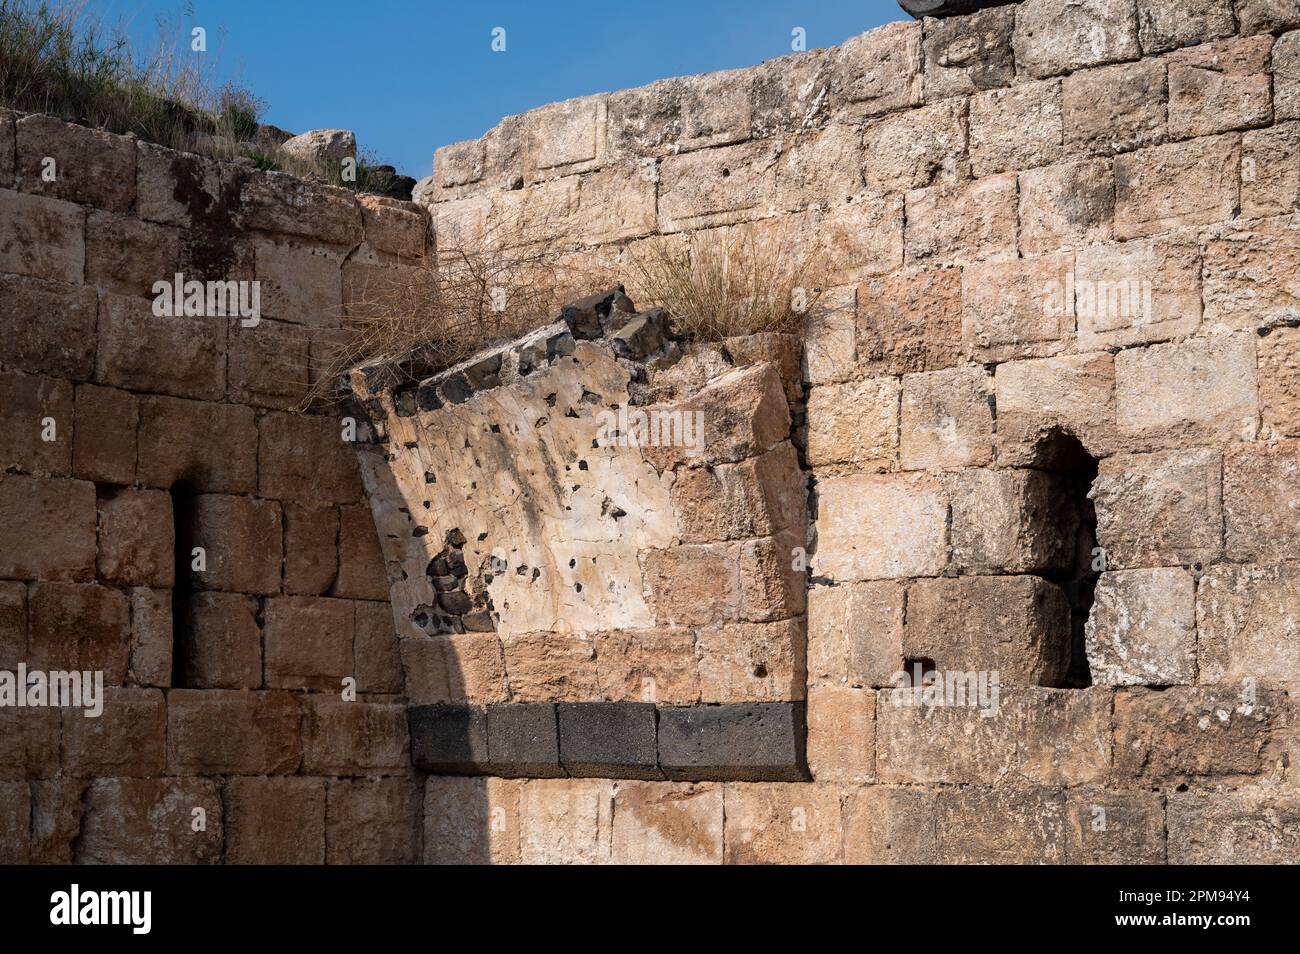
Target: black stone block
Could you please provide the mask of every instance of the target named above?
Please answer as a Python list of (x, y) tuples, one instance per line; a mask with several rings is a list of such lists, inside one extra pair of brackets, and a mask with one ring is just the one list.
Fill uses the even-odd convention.
[(656, 713), (654, 705), (643, 703), (566, 703), (557, 705), (561, 762), (570, 775), (580, 777), (650, 779), (663, 777), (657, 768), (656, 745)]
[(611, 342), (617, 356), (632, 360), (641, 360), (661, 349), (667, 340), (668, 332), (668, 313), (661, 309), (656, 309), (633, 317), (611, 336)]
[(476, 391), (487, 390), (499, 386), (500, 382), (499, 373), (502, 366), (503, 358), (501, 353), (488, 356), (465, 369), (464, 373), (469, 386)]
[(678, 708), (666, 707), (660, 710), (658, 742), (660, 767), (667, 778), (677, 780), (799, 781), (806, 778), (804, 703), (756, 703), (711, 706), (705, 705)]
[(987, 8), (1006, 5), (1017, 0), (899, 0), (900, 6), (909, 14), (918, 19), (925, 17), (941, 17), (965, 15)]
[(489, 706), (487, 712), (488, 746), (491, 774), (504, 777), (547, 778), (567, 775), (560, 763), (557, 718), (554, 703), (531, 704), (505, 704)]
[(432, 411), (440, 409), (444, 405), (437, 394), (436, 387), (432, 385), (421, 385), (416, 392), (416, 403), (420, 411)]
[(465, 775), (487, 773), (489, 764), (486, 716), (482, 709), (465, 705), (438, 704), (410, 708), (408, 712), (412, 761), (416, 768), (433, 773)]

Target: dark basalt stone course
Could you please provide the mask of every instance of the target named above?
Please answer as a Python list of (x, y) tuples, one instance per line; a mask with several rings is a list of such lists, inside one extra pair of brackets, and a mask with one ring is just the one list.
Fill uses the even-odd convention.
[(482, 708), (448, 703), (410, 709), (411, 752), (415, 768), (436, 774), (539, 778), (562, 776), (697, 781), (797, 781), (809, 779), (805, 756), (805, 715), (803, 703), (764, 703), (675, 707), (629, 702), (595, 702), (587, 703), (507, 703)]
[(899, 0), (901, 8), (915, 18), (959, 16), (973, 13), (986, 8), (1007, 5), (1017, 0)]

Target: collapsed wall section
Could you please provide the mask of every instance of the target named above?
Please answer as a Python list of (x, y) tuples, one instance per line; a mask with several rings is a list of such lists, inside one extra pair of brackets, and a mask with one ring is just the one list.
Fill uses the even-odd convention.
[[(942, 20), (890, 24), (840, 45), (758, 66), (567, 101), (507, 119), (479, 140), (444, 147), (418, 195), (451, 245), (508, 225), (633, 282), (628, 264), (643, 241), (667, 235), (687, 246), (729, 233), (775, 232), (829, 253), (828, 288), (805, 324), (806, 444), (816, 503), (808, 598), (808, 758), (814, 784), (735, 782), (682, 789), (652, 781), (492, 780), (479, 790), (520, 827), (488, 853), (499, 860), (1102, 861), (1294, 861), (1300, 844), (1291, 688), (1296, 679), (1298, 397), (1295, 265), (1300, 259), (1300, 115), (1297, 111), (1300, 8), (1254, 0), (1028, 0)], [(938, 704), (892, 689), (903, 667), (930, 680), (971, 674), (975, 705)], [(653, 830), (686, 811), (705, 838), (687, 851)], [(430, 780), (431, 803), (455, 817), (442, 796), (466, 781)]]

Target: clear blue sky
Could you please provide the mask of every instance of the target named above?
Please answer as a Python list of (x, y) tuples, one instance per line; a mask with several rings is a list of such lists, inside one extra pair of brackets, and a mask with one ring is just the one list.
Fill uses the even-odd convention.
[[(153, 38), (160, 15), (188, 40), (190, 25), (203, 26), (224, 78), (237, 79), (269, 104), (263, 120), (296, 132), (319, 127), (353, 128), (361, 145), (416, 179), (429, 174), (435, 147), (481, 135), (502, 117), (561, 99), (646, 84), (660, 78), (750, 65), (790, 52), (792, 28), (805, 29), (808, 49), (830, 46), (882, 23), (907, 18), (895, 0), (550, 0), (470, 0), (429, 2), (378, 0), (95, 0), (90, 7), (112, 22), (122, 21), (134, 37)], [(491, 51), (491, 30), (506, 29), (506, 52)]]

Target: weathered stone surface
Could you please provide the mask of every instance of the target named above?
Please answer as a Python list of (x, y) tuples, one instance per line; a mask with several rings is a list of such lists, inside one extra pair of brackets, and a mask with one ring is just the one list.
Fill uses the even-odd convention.
[(1074, 280), (1079, 349), (1088, 351), (1158, 342), (1193, 333), (1201, 322), (1200, 251), (1194, 242), (1151, 239), (1108, 245), (1096, 245), (1078, 251)]
[(1300, 13), (1289, 0), (1237, 0), (1236, 9), (1240, 32), (1244, 34), (1262, 33), (1294, 28), (1300, 25)]
[(1116, 205), (1115, 232), (1120, 239), (1147, 237), (1180, 227), (1206, 225), (1231, 220), (1237, 207), (1239, 192), (1240, 141), (1235, 134), (1200, 139), (1189, 143), (1176, 143), (1140, 150), (1117, 157), (1115, 163)]
[(896, 193), (936, 185), (951, 185), (969, 177), (964, 101), (948, 100), (901, 114), (885, 117), (868, 125), (863, 136), (863, 180), (867, 189), (874, 192)]
[(1294, 610), (1300, 597), (1300, 575), (1292, 566), (1222, 565), (1209, 568), (1199, 581), (1196, 596), (1197, 646), (1200, 682), (1242, 684), (1249, 678), (1265, 684), (1294, 684), (1300, 671), (1300, 642)]
[(1014, 9), (995, 7), (975, 12), (968, 16), (932, 21), (925, 25), (924, 48), (925, 92), (930, 99), (964, 94), (1010, 85), (1015, 77), (1012, 35), (1014, 24)]
[(1186, 685), (1196, 681), (1197, 638), (1195, 604), (1195, 583), (1190, 573), (1179, 568), (1104, 572), (1096, 584), (1095, 601), (1086, 626), (1088, 662), (1094, 685)]
[(426, 771), (449, 774), (477, 774), (487, 771), (489, 759), (487, 724), (484, 711), (476, 706), (438, 704), (410, 708), (410, 737), (412, 761), (416, 768)]
[(1013, 42), (1017, 69), (1036, 78), (1048, 77), (1106, 63), (1138, 59), (1140, 55), (1134, 0), (1028, 0), (1018, 7)]
[(268, 598), (264, 608), (265, 679), (268, 688), (311, 689), (322, 691), (340, 691), (344, 678), (353, 677), (354, 614), (352, 601), (296, 596)]
[(200, 592), (191, 595), (178, 672), (181, 686), (188, 688), (256, 689), (263, 686), (263, 670), (262, 629), (258, 620), (259, 606), (255, 598), (234, 593)]
[(806, 523), (805, 483), (795, 448), (789, 443), (783, 443), (761, 456), (732, 465), (726, 464), (711, 468), (683, 468), (676, 471), (672, 489), (673, 502), (678, 512), (678, 529), (683, 543), (698, 543), (768, 536)]
[(67, 476), (72, 454), (73, 423), (72, 383), (53, 378), (16, 372), (0, 372), (0, 466), (3, 470), (53, 476)]
[(0, 709), (0, 764), (0, 777), (11, 779), (25, 779), (52, 778), (60, 771), (60, 748), (61, 722), (59, 710), (50, 707), (41, 708), (6, 706)]
[(167, 588), (173, 586), (175, 563), (175, 538), (171, 500), (168, 494), (155, 490), (121, 490), (114, 493), (100, 493), (98, 501), (99, 547), (97, 567), (100, 578), (123, 585)]
[(1288, 122), (1267, 128), (1249, 131), (1243, 135), (1241, 202), (1244, 217), (1255, 218), (1289, 214), (1300, 206), (1300, 123)]
[(1292, 32), (1279, 37), (1274, 45), (1272, 59), (1274, 108), (1276, 120), (1294, 119), (1300, 119), (1300, 32)]
[(1062, 81), (1064, 137), (1069, 150), (1105, 155), (1123, 153), (1164, 142), (1167, 135), (1168, 66), (1160, 60), (1146, 60), (1136, 63), (1115, 65), (1066, 76)]
[(374, 519), (367, 504), (339, 507), (338, 573), (332, 591), (337, 596), (359, 599), (387, 600), (389, 592), (384, 559), (376, 533)]
[(1239, 782), (1263, 773), (1269, 761), (1265, 750), (1280, 715), (1273, 697), (1236, 686), (1215, 687), (1173, 687), (1160, 692), (1143, 689), (1120, 690), (1115, 699), (1115, 776), (1135, 779), (1158, 786), (1173, 786), (1203, 779), (1221, 783)]
[(849, 114), (856, 118), (920, 105), (923, 101), (921, 68), (922, 32), (920, 23), (897, 22), (888, 24), (851, 38), (837, 48), (833, 57), (831, 87), (832, 95), (850, 105)]
[(95, 491), (93, 483), (79, 481), (11, 475), (0, 476), (0, 537), (10, 541), (24, 541), (21, 547), (7, 546), (0, 553), (0, 577), (33, 580), (91, 580), (94, 576), (95, 552)]
[(543, 782), (528, 783), (494, 778), (431, 777), (425, 782), (423, 808), (424, 864), (483, 864), (542, 863), (546, 860), (575, 862), (558, 844), (551, 858), (521, 856), (521, 839), (526, 829), (537, 839), (528, 845), (536, 849), (544, 839), (562, 838), (571, 831), (571, 826), (551, 822), (566, 822), (565, 813), (555, 802), (548, 801), (545, 807), (556, 809), (553, 817), (540, 817), (542, 807), (536, 799), (521, 806), (521, 793)]
[[(95, 329), (97, 305), (95, 290), (13, 275), (0, 275), (0, 319), (7, 330), (0, 342), (0, 360), (12, 368), (70, 378), (79, 381), (88, 380), (93, 373), (96, 338)], [(1, 265), (0, 269), (10, 270), (8, 265)]]
[(1168, 859), (1171, 864), (1204, 865), (1229, 864), (1292, 864), (1300, 851), (1300, 802), (1294, 797), (1266, 791), (1176, 793), (1170, 795), (1167, 808)]
[(557, 706), (560, 760), (567, 774), (578, 777), (661, 778), (656, 757), (656, 714), (654, 705), (640, 703), (562, 703)]
[(886, 689), (879, 692), (876, 711), (877, 771), (882, 782), (990, 784), (1021, 778), (1040, 785), (1072, 785), (1104, 782), (1111, 765), (1110, 695), (1106, 689), (1074, 690), (1032, 687), (1010, 688), (994, 694), (991, 679), (982, 697), (974, 680), (954, 681), (950, 692), (946, 673), (942, 705), (917, 704), (914, 689)]
[(398, 638), (394, 630), (391, 608), (387, 602), (360, 601), (354, 601), (354, 663), (353, 670), (359, 692), (399, 694), (404, 692), (404, 679)]
[(194, 497), (193, 524), (190, 532), (193, 545), (205, 549), (205, 567), (199, 571), (191, 568), (190, 581), (197, 588), (264, 595), (279, 592), (283, 526), (280, 506), (273, 501), (221, 494), (201, 494)]
[(697, 631), (693, 664), (698, 671), (699, 698), (708, 703), (799, 700), (803, 698), (806, 684), (805, 656), (806, 624), (801, 616), (792, 619), (763, 623), (742, 623), (702, 628)]
[(151, 777), (163, 774), (165, 766), (166, 705), (162, 692), (155, 689), (104, 688), (101, 715), (89, 718), (87, 711), (77, 708), (63, 709), (63, 744), (65, 770), (77, 776)]
[(907, 264), (965, 264), (997, 257), (1013, 257), (1016, 249), (1017, 207), (1016, 177), (1011, 174), (984, 177), (967, 185), (939, 186), (907, 193), (906, 201), (907, 231), (904, 238)]
[(409, 741), (406, 706), (398, 704), (343, 701), (334, 695), (309, 695), (305, 697), (303, 731), (303, 770), (308, 773), (335, 776), (377, 776), (408, 773), (413, 762)]
[(919, 475), (854, 476), (828, 479), (819, 486), (818, 545), (813, 561), (814, 574), (840, 581), (938, 575), (948, 562), (947, 533), (948, 503), (936, 478)]
[(938, 861), (936, 841), (936, 792), (925, 789), (900, 786), (873, 785), (849, 790), (844, 801), (844, 863), (849, 864), (932, 864)]
[(1171, 137), (1182, 138), (1213, 135), (1231, 130), (1269, 124), (1272, 119), (1272, 80), (1269, 69), (1273, 44), (1272, 36), (1258, 36), (1206, 44), (1174, 52), (1168, 57), (1169, 81), (1169, 129)]
[(615, 782), (592, 779), (543, 779), (524, 782), (519, 798), (520, 860), (525, 864), (594, 864), (609, 861), (614, 813)]
[(1216, 450), (1200, 449), (1143, 455), (1119, 455), (1102, 460), (1092, 493), (1097, 515), (1097, 539), (1106, 556), (1106, 566), (1111, 570), (1214, 562), (1222, 551), (1222, 458)]
[[(506, 670), (513, 700), (523, 702), (568, 701), (590, 700), (596, 698), (599, 682), (593, 641), (588, 636), (560, 633), (539, 632), (505, 636), (502, 640)], [(412, 641), (403, 641), (404, 658), (407, 644)]]
[(1114, 387), (1114, 359), (1108, 352), (1034, 360), (1008, 362), (998, 365), (995, 375), (995, 391), (998, 420), (999, 461), (1011, 465), (1024, 465), (1036, 462), (1038, 442), (1058, 429), (1074, 434), (1095, 454), (1114, 444), (1115, 418)]
[(728, 864), (832, 864), (840, 862), (842, 834), (839, 786), (781, 783), (758, 783), (732, 782), (724, 786), (726, 813), (725, 859)]
[(1061, 81), (1047, 80), (975, 94), (971, 99), (969, 116), (971, 171), (975, 177), (1042, 166), (1061, 158), (1064, 147)]
[(776, 165), (774, 192), (776, 204), (781, 208), (796, 212), (818, 206), (833, 206), (849, 201), (864, 187), (863, 167), (862, 132), (859, 126), (847, 123), (835, 123), (801, 141), (797, 140), (781, 156)]
[(1119, 792), (1098, 788), (1072, 789), (1066, 796), (1066, 861), (1071, 864), (1163, 864), (1166, 859), (1165, 811), (1162, 797), (1152, 792)]
[(951, 571), (967, 574), (988, 574), (1057, 571), (1067, 568), (1073, 554), (1076, 516), (1062, 500), (1069, 492), (1056, 478), (1034, 469), (968, 469), (943, 475), (943, 483), (951, 503), (950, 533)]
[(643, 556), (643, 563), (647, 590), (659, 624), (691, 626), (738, 619), (739, 613), (740, 591), (740, 568), (737, 548), (731, 545), (705, 544), (650, 551)]
[(1139, 0), (1137, 7), (1140, 43), (1144, 54), (1161, 53), (1209, 40), (1231, 35), (1235, 29), (1231, 0)]
[(808, 597), (808, 668), (810, 685), (877, 687), (888, 685), (903, 665), (902, 640), (905, 588), (897, 582), (882, 581), (811, 587)]
[(75, 477), (103, 484), (127, 485), (135, 481), (139, 412), (136, 398), (130, 392), (81, 383), (76, 389), (72, 472)]
[(294, 777), (267, 778), (232, 778), (227, 785), (225, 825), (226, 861), (232, 864), (325, 864), (326, 785), (323, 779)]
[(338, 323), (342, 310), (342, 257), (335, 252), (323, 249), (263, 241), (256, 247), (256, 275), (262, 286), (261, 307), (266, 316), (301, 325), (320, 327)]
[(778, 780), (796, 781), (806, 778), (804, 746), (805, 732), (803, 704), (777, 703), (665, 708), (659, 712), (659, 767), (669, 779)]
[(1258, 347), (1259, 384), (1264, 426), (1275, 436), (1300, 437), (1300, 328), (1277, 328), (1260, 341)]
[[(127, 212), (135, 201), (136, 143), (131, 139), (84, 126), (65, 123), (51, 116), (29, 114), (17, 120), (16, 185), (24, 191), (90, 205), (117, 212)], [(53, 172), (52, 178), (46, 175), (47, 171)]]
[(200, 493), (251, 493), (256, 489), (258, 436), (252, 408), (145, 395), (139, 399), (140, 421), (137, 478), (148, 486), (170, 488), (179, 480)]
[(299, 703), (291, 693), (283, 692), (173, 689), (168, 696), (168, 768), (176, 774), (292, 774), (299, 768), (303, 749), (299, 728), (301, 719)]
[(0, 587), (0, 671), (15, 671), (19, 663), (26, 658), (27, 648), (27, 619), (26, 588), (21, 582), (1, 582)]
[(772, 213), (775, 187), (775, 154), (770, 144), (758, 141), (669, 157), (661, 165), (659, 173), (659, 228), (664, 234), (752, 220)]
[(284, 588), (287, 593), (299, 595), (324, 595), (330, 588), (338, 573), (339, 512), (335, 507), (293, 503), (288, 503), (283, 507), (284, 529)]
[(297, 158), (314, 161), (323, 157), (337, 161), (347, 158), (356, 159), (356, 136), (351, 130), (341, 129), (314, 129), (292, 137), (280, 145), (283, 150)]
[(991, 462), (993, 437), (992, 378), (980, 368), (962, 367), (926, 373), (906, 375), (902, 380), (900, 458), (902, 469), (915, 470), (985, 465)]
[[(76, 848), (76, 862), (87, 864), (219, 864), (223, 845), (223, 817), (221, 793), (216, 781), (198, 778), (138, 779), (102, 778), (91, 783), (84, 797), (84, 813)], [(204, 831), (194, 831), (195, 809), (202, 809), (205, 825)]]
[(286, 174), (275, 172), (261, 172), (248, 175), (243, 185), (238, 218), (244, 226), (261, 231), (298, 236), (335, 245), (352, 245), (362, 239), (361, 217), (355, 194), (349, 190), (300, 180)]
[(695, 632), (682, 626), (646, 630), (618, 630), (596, 634), (592, 639), (596, 656), (595, 663), (597, 687), (593, 696), (616, 702), (634, 701), (690, 704), (700, 701), (701, 673), (697, 656)]
[(933, 660), (939, 672), (998, 672), (1002, 685), (1058, 685), (1070, 663), (1070, 608), (1062, 589), (1035, 576), (989, 576), (918, 580), (909, 587), (903, 639), (903, 658)]
[(867, 282), (858, 288), (856, 322), (857, 355), (865, 374), (892, 374), (937, 370), (955, 365), (960, 360), (961, 294), (961, 274), (958, 268), (905, 272)]
[(130, 593), (131, 643), (128, 679), (132, 684), (167, 688), (171, 686), (173, 670), (173, 637), (171, 591), (135, 587)]
[(1117, 423), (1120, 433), (1153, 445), (1185, 444), (1201, 440), (1227, 442), (1253, 439), (1258, 429), (1258, 398), (1254, 341), (1242, 334), (1223, 338), (1201, 339), (1123, 351), (1115, 357)]
[(504, 777), (545, 778), (562, 776), (566, 773), (560, 762), (556, 707), (548, 703), (531, 704), (502, 704), (487, 707), (486, 716), (489, 760), (492, 774)]
[(227, 336), (227, 399), (233, 402), (284, 410), (298, 408), (308, 396), (310, 359), (309, 336), (296, 326), (267, 319), (260, 320), (254, 328), (243, 327), (238, 319), (231, 319)]
[(1275, 562), (1300, 560), (1300, 441), (1281, 441), (1268, 444), (1250, 444), (1227, 448), (1224, 458), (1224, 495), (1225, 555), (1234, 562)]
[(807, 702), (807, 760), (813, 779), (820, 781), (861, 783), (873, 779), (875, 772), (875, 716), (876, 694), (870, 689), (847, 686), (826, 686), (809, 690)]
[(1019, 177), (1020, 246), (1023, 253), (1029, 255), (1082, 247), (1107, 240), (1113, 235), (1114, 201), (1114, 178), (1110, 161), (1098, 159), (1062, 163), (1024, 172)]
[(808, 401), (808, 463), (813, 466), (840, 463), (853, 463), (863, 470), (887, 470), (895, 462), (898, 452), (899, 385), (896, 378), (887, 377), (819, 387), (811, 390)]
[(80, 284), (83, 278), (85, 263), (85, 212), (81, 207), (61, 200), (3, 190), (0, 197), (0, 271), (71, 284)]
[(97, 383), (134, 390), (147, 390), (184, 398), (220, 400), (225, 394), (226, 323), (224, 319), (199, 317), (162, 318), (152, 315), (149, 301), (102, 293), (100, 300), (99, 335), (95, 378)]
[(103, 672), (105, 685), (120, 685), (125, 681), (131, 642), (129, 602), (121, 591), (100, 585), (59, 582), (41, 582), (31, 585), (28, 595), (29, 621), (28, 646), (28, 665), (30, 669)]
[(950, 864), (1058, 864), (1066, 861), (1067, 839), (1067, 821), (1063, 795), (1055, 790), (999, 788), (963, 788), (941, 790), (936, 797), (935, 840), (940, 861)]
[[(27, 864), (30, 856), (31, 818), (31, 793), (27, 781), (0, 782), (0, 863), (11, 865)], [(0, 138), (0, 147), (5, 144)]]
[(723, 859), (724, 794), (722, 786), (717, 784), (628, 782), (616, 785), (613, 798), (610, 862), (617, 864), (721, 864)]
[(87, 216), (85, 281), (113, 293), (143, 298), (155, 298), (154, 284), (160, 281), (172, 281), (178, 267), (180, 251), (180, 236), (176, 229), (106, 212), (93, 211)]
[(326, 812), (326, 864), (413, 864), (418, 862), (421, 805), (420, 784), (416, 779), (394, 778), (332, 780), (329, 785)]
[(1204, 261), (1205, 320), (1215, 330), (1248, 330), (1258, 333), (1277, 324), (1289, 324), (1300, 305), (1300, 285), (1296, 278), (1296, 270), (1300, 263), (1300, 234), (1290, 229), (1262, 229), (1248, 233), (1233, 233), (1207, 243)]
[(1042, 357), (1054, 354), (1068, 346), (1073, 333), (1076, 289), (1072, 274), (1075, 257), (1067, 253), (1010, 261), (998, 261), (968, 266), (962, 272), (963, 336), (968, 354), (976, 361), (986, 363), (1017, 358)]
[(261, 494), (270, 498), (311, 502), (351, 503), (361, 499), (361, 486), (353, 451), (343, 439), (340, 422), (328, 416), (306, 416), (272, 413), (259, 420), (258, 487)]

